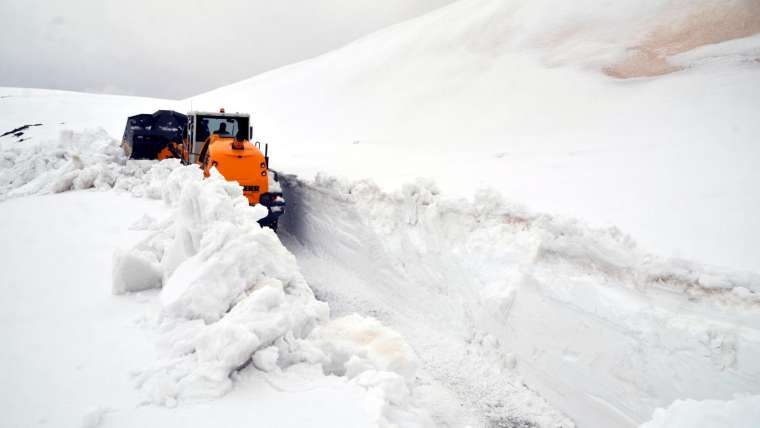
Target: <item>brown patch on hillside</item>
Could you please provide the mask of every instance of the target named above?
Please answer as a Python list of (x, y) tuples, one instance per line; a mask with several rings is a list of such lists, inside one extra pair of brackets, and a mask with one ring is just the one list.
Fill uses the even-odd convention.
[(734, 0), (720, 2), (693, 12), (681, 18), (677, 17), (667, 24), (659, 26), (648, 35), (643, 43), (631, 48), (626, 59), (603, 69), (604, 73), (612, 77), (623, 78), (654, 76), (670, 73), (681, 68), (668, 63), (667, 57), (702, 46), (749, 36), (760, 32), (760, 0)]

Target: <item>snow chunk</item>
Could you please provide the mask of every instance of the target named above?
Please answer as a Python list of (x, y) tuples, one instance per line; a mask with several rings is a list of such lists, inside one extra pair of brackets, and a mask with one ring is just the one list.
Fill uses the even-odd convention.
[(366, 408), (380, 427), (403, 426), (434, 426), (426, 412), (421, 411), (414, 396), (412, 388), (419, 363), (416, 355), (400, 334), (384, 326), (375, 319), (353, 314), (332, 321), (316, 328), (308, 338), (308, 344), (321, 352), (323, 369), (326, 373), (349, 377), (352, 383), (365, 389), (367, 393)]
[(354, 314), (333, 320), (327, 324), (316, 329), (310, 337), (325, 354), (327, 359), (323, 364), (326, 372), (353, 378), (368, 370), (393, 372), (405, 379), (412, 380), (418, 366), (417, 358), (413, 351), (400, 334), (384, 326), (377, 320)]
[[(270, 372), (276, 368), (277, 351), (270, 345), (286, 336), (295, 339), (305, 339), (318, 323), (326, 321), (329, 315), (327, 305), (317, 300), (299, 272), (295, 259), (282, 245), (270, 229), (259, 227), (262, 210), (249, 206), (238, 185), (227, 181), (215, 171), (207, 180), (196, 166), (186, 166), (171, 170), (158, 190), (165, 202), (173, 208), (170, 219), (154, 226), (155, 232), (125, 255), (117, 252), (114, 290), (132, 290), (147, 282), (164, 284), (160, 296), (163, 307), (163, 335), (170, 351), (165, 359), (141, 373), (137, 380), (155, 403), (170, 404), (183, 397), (211, 397), (223, 394), (232, 386), (231, 374), (254, 361), (257, 366)], [(147, 266), (145, 279), (132, 273), (132, 266)], [(159, 170), (155, 183), (160, 183), (162, 174)]]
[(136, 231), (143, 231), (152, 230), (154, 225), (156, 224), (156, 219), (151, 216), (145, 213), (141, 218), (130, 225), (129, 230)]
[(651, 420), (641, 425), (640, 428), (684, 428), (743, 427), (760, 426), (760, 394), (736, 399), (730, 401), (708, 400), (701, 401), (693, 400), (677, 400), (665, 409), (661, 408), (656, 409)]
[(204, 181), (187, 181), (187, 175), (200, 177), (200, 169), (193, 167), (174, 170), (168, 181), (170, 187), (179, 179), (184, 185), (179, 193), (174, 228), (175, 242), (169, 247), (164, 267), (168, 276), (161, 298), (166, 311), (173, 316), (191, 318), (201, 318), (208, 322), (218, 321), (245, 291), (265, 285), (272, 280), (297, 293), (308, 289), (298, 271), (295, 259), (282, 245), (275, 234), (269, 229), (262, 229), (257, 223), (261, 214), (260, 210), (250, 208), (239, 186), (224, 180), (221, 176), (213, 175)]
[(133, 292), (160, 287), (162, 275), (159, 265), (155, 257), (155, 254), (137, 249), (127, 252), (117, 249), (114, 254), (113, 259), (113, 275), (112, 292), (115, 294), (123, 294), (127, 292)]
[(275, 372), (278, 368), (277, 361), (279, 356), (279, 352), (278, 348), (274, 346), (270, 346), (259, 351), (254, 354), (252, 359), (254, 366), (260, 370), (267, 372)]

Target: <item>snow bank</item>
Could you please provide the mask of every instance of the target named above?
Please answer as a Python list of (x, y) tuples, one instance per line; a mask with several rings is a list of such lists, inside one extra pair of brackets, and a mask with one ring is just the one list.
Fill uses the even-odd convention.
[(121, 149), (103, 129), (81, 132), (62, 131), (59, 139), (51, 144), (30, 146), (22, 145), (8, 145), (0, 153), (0, 200), (8, 198), (34, 194), (55, 193), (74, 189), (99, 188), (109, 188), (114, 185), (120, 168), (125, 164), (126, 160)]
[(114, 294), (123, 294), (127, 292), (133, 292), (156, 288), (161, 286), (162, 277), (159, 263), (155, 254), (151, 252), (138, 249), (128, 252), (117, 249), (114, 253), (113, 258), (112, 279), (113, 277), (112, 290)]
[(130, 192), (136, 196), (160, 199), (165, 181), (171, 171), (180, 165), (179, 159), (169, 159), (158, 163), (144, 160), (128, 160), (125, 156), (119, 142), (111, 137), (102, 129), (78, 131), (69, 130), (61, 131), (58, 139), (49, 141), (45, 144), (31, 145), (5, 145), (0, 153), (0, 201), (9, 198), (53, 193), (94, 188), (100, 190), (116, 189)]
[(356, 315), (331, 321), (327, 304), (317, 300), (298, 269), (295, 258), (280, 242), (275, 233), (256, 222), (267, 213), (263, 207), (250, 208), (238, 185), (226, 181), (216, 172), (204, 180), (202, 171), (194, 166), (174, 168), (162, 181), (161, 164), (157, 163), (136, 183), (129, 182), (129, 189), (144, 189), (147, 197), (161, 189), (162, 200), (171, 207), (172, 215), (163, 221), (139, 220), (136, 225), (153, 232), (132, 249), (116, 251), (114, 258), (113, 292), (120, 293), (161, 286), (162, 316), (157, 325), (163, 357), (152, 366), (136, 374), (137, 383), (152, 403), (174, 406), (180, 400), (221, 396), (231, 389), (236, 372), (249, 367), (274, 375), (296, 364), (321, 365), (325, 374), (343, 376), (367, 392), (367, 409), (380, 426), (420, 426), (429, 423), (426, 413), (420, 410), (413, 393), (416, 358), (401, 336), (376, 321)]
[(700, 401), (694, 400), (678, 400), (665, 409), (660, 408), (655, 411), (651, 421), (640, 425), (640, 428), (712, 428), (716, 427), (731, 428), (746, 428), (760, 426), (760, 396), (756, 395), (734, 399), (729, 401), (709, 400)]
[[(286, 244), (296, 254), (303, 271), (335, 308), (380, 315), (414, 344), (423, 368), (487, 417), (492, 425), (514, 420), (545, 425), (566, 425), (566, 420), (543, 401), (541, 397), (583, 426), (632, 426), (647, 420), (655, 408), (667, 405), (687, 392), (692, 398), (731, 398), (735, 393), (760, 394), (760, 277), (756, 274), (719, 269), (690, 262), (654, 256), (638, 249), (634, 241), (616, 228), (596, 229), (575, 220), (533, 213), (500, 197), (496, 192), (477, 192), (472, 199), (447, 200), (429, 180), (412, 183), (393, 193), (384, 192), (369, 181), (350, 182), (318, 174), (314, 181), (283, 176), (283, 185), (289, 201), (289, 213), (281, 225)], [(336, 278), (331, 281), (320, 280), (328, 272)], [(540, 394), (525, 389), (522, 381)]]
[(592, 228), (580, 220), (531, 212), (519, 205), (509, 202), (497, 191), (485, 189), (476, 192), (471, 201), (445, 199), (433, 181), (421, 180), (405, 185), (400, 192), (386, 193), (369, 180), (350, 182), (319, 173), (313, 182), (307, 183), (290, 177), (289, 185), (293, 188), (300, 186), (355, 205), (367, 213), (368, 226), (388, 233), (421, 223), (433, 234), (432, 224), (439, 225), (444, 240), (452, 240), (456, 237), (479, 250), (504, 252), (508, 249), (490, 248), (500, 242), (514, 242), (516, 237), (530, 238), (530, 242), (519, 242), (529, 246), (530, 252), (522, 260), (570, 263), (580, 268), (621, 279), (621, 285), (637, 289), (644, 287), (665, 287), (686, 294), (691, 298), (707, 297), (736, 304), (760, 306), (760, 274), (713, 267), (683, 260), (660, 257), (640, 251), (631, 237), (616, 228)]

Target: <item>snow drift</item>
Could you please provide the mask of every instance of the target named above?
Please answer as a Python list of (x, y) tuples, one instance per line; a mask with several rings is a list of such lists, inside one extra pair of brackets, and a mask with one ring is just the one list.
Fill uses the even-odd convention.
[(23, 145), (15, 145), (7, 147), (0, 154), (0, 198), (15, 197), (33, 194), (56, 193), (73, 189), (100, 188), (110, 188), (114, 184), (118, 174), (117, 170), (126, 160), (121, 149), (103, 129), (81, 133), (73, 131), (63, 131), (55, 144), (27, 146)]

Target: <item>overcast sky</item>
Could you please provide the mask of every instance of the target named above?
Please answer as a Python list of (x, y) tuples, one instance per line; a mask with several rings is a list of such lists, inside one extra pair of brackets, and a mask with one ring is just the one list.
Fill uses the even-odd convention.
[(0, 86), (36, 87), (174, 98), (183, 98), (332, 50), (373, 31), (443, 6), (454, 0), (180, 0), (0, 0)]

